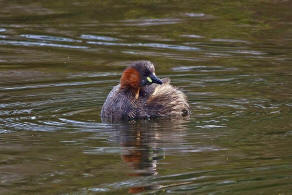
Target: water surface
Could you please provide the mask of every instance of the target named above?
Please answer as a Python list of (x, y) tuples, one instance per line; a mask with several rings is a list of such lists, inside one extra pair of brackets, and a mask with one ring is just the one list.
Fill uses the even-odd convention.
[[(230, 1), (97, 1), (86, 0), (36, 1), (29, 0), (24, 2), (14, 1), (1, 1), (0, 18), (0, 194), (85, 194), (168, 193), (181, 194), (206, 193), (255, 194), (259, 193), (286, 194), (292, 191), (292, 149), (292, 91), (291, 2), (282, 0)], [(183, 90), (188, 97), (193, 113), (189, 121), (139, 121), (135, 123), (107, 124), (100, 121), (100, 109), (108, 93), (119, 81), (121, 71), (134, 60), (151, 60), (156, 66), (156, 72), (161, 78), (169, 77), (174, 85)]]

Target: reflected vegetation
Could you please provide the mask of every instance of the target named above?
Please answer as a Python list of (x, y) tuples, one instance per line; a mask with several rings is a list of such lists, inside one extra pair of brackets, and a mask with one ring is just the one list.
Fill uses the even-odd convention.
[[(174, 193), (193, 194), (197, 193), (278, 194), (290, 193), (292, 189), (291, 167), (292, 105), (291, 37), (292, 3), (286, 0), (229, 0), (217, 1), (213, 0), (151, 1), (138, 0), (104, 1), (99, 0), (21, 1), (4, 0), (0, 2), (0, 164), (0, 194), (79, 194)], [(189, 121), (141, 121), (125, 124), (107, 124), (100, 121), (100, 109), (108, 93), (119, 81), (122, 70), (133, 60), (149, 60), (154, 62), (157, 74), (170, 78), (174, 86), (179, 87), (188, 97), (193, 113)]]

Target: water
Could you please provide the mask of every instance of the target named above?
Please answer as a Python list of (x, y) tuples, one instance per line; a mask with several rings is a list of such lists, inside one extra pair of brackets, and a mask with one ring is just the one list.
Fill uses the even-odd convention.
[[(0, 194), (77, 194), (174, 193), (191, 194), (195, 193), (286, 194), (292, 192), (292, 149), (292, 105), (291, 32), (292, 6), (291, 1), (272, 0), (240, 1), (96, 1), (63, 0), (59, 1), (28, 1), (23, 2), (15, 1), (1, 1), (0, 18)], [(161, 78), (170, 77), (174, 85), (182, 89), (188, 97), (193, 113), (189, 121), (140, 121), (135, 123), (105, 124), (100, 121), (100, 110), (108, 92), (119, 82), (121, 72), (131, 61), (150, 60), (156, 65), (156, 72)]]

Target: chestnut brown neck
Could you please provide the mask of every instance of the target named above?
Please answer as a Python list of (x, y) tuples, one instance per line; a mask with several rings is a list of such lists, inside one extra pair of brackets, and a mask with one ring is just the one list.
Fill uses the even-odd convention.
[(140, 87), (141, 89), (140, 82), (141, 80), (139, 72), (134, 68), (130, 67), (123, 72), (123, 73), (120, 81), (121, 85), (120, 89), (123, 89), (132, 91), (134, 94), (136, 99), (138, 99), (139, 95)]

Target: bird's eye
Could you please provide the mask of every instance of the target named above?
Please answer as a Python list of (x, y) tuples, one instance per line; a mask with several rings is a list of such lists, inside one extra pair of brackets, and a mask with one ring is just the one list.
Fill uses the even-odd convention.
[(152, 80), (149, 76), (146, 78), (149, 83), (152, 83)]

